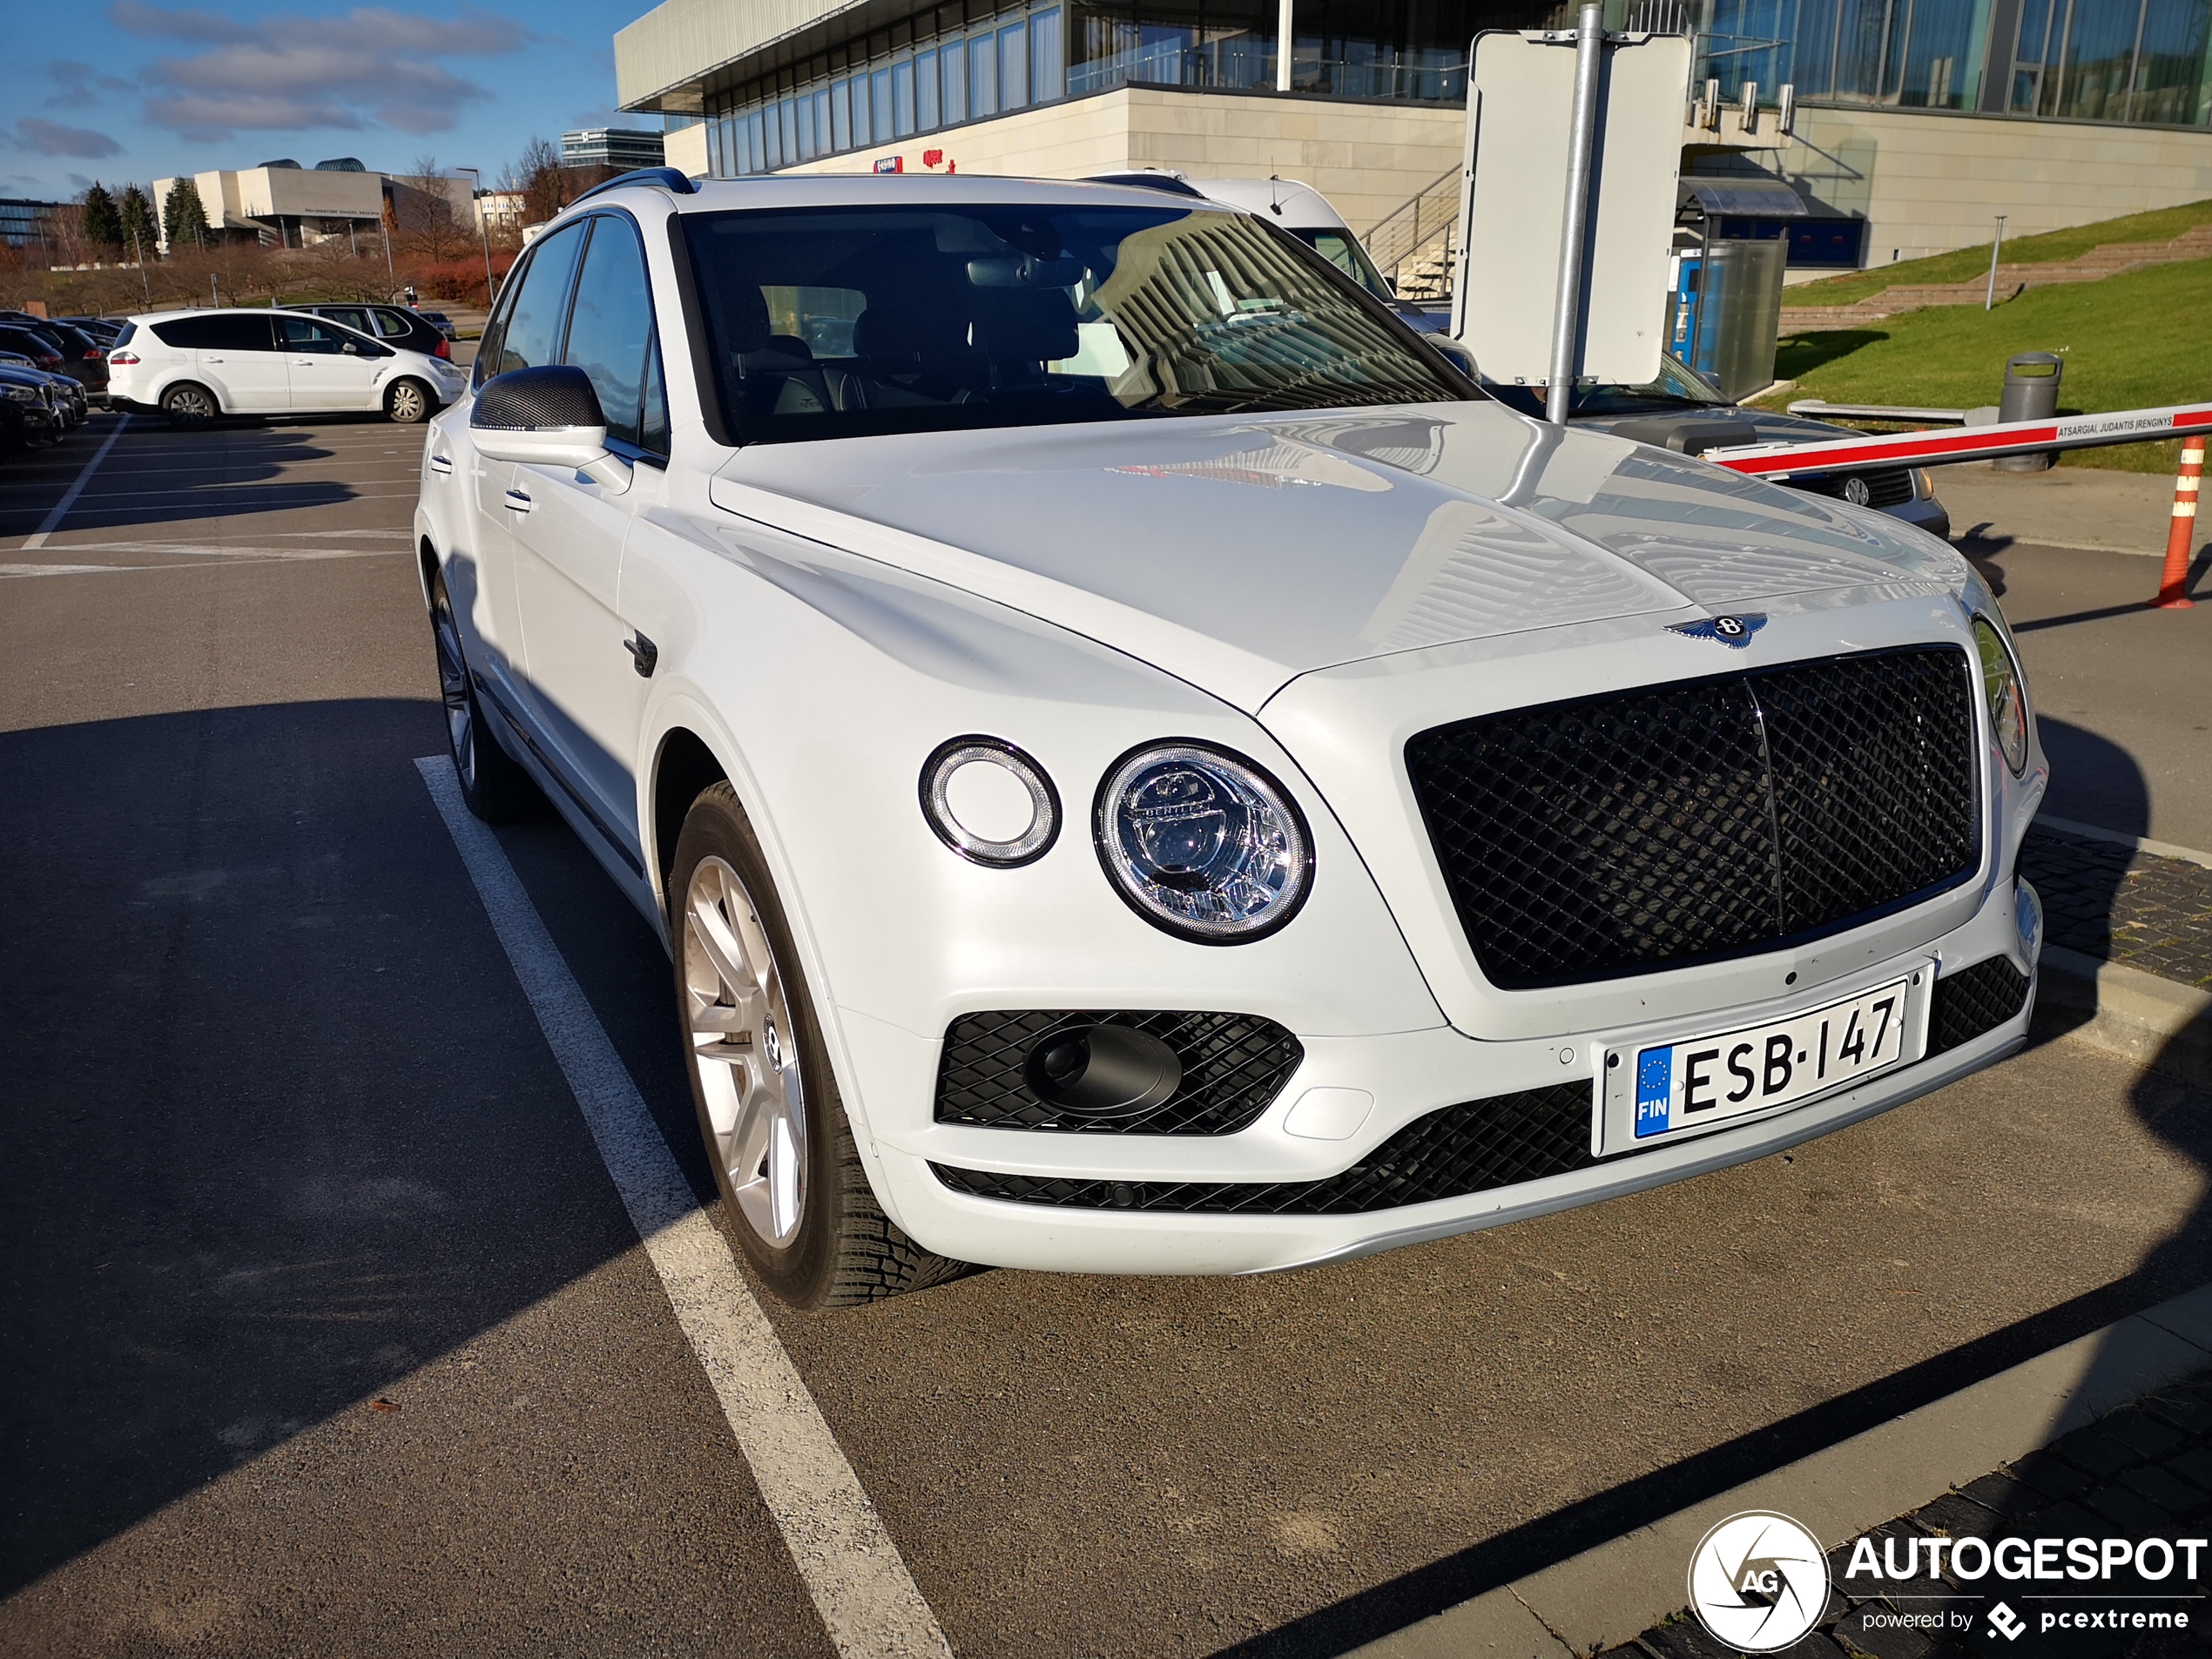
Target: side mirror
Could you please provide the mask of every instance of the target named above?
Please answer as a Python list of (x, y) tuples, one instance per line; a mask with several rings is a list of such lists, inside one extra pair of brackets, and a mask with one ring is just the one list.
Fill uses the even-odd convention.
[(578, 367), (560, 365), (520, 368), (494, 376), (479, 387), (470, 417), (471, 436), (479, 452), (492, 460), (582, 469), (606, 455), (606, 420), (588, 375)]
[(354, 342), (347, 341), (342, 343), (341, 349), (346, 354), (358, 354), (358, 349)]
[(490, 378), (478, 388), (470, 417), (471, 436), (480, 454), (489, 459), (576, 469), (616, 496), (626, 491), (633, 475), (629, 463), (608, 452), (605, 416), (587, 374), (573, 365), (552, 365), (516, 369)]

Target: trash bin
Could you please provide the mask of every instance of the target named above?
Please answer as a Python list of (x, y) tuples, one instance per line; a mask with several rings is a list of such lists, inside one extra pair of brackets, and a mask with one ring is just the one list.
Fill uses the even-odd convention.
[[(2030, 352), (2011, 357), (2006, 366), (2000, 405), (2000, 421), (2011, 422), (2050, 418), (2055, 416), (2064, 364), (2060, 355), (2043, 352)], [(2000, 469), (2018, 472), (2047, 470), (2055, 463), (2056, 450), (2001, 458), (1993, 464)]]

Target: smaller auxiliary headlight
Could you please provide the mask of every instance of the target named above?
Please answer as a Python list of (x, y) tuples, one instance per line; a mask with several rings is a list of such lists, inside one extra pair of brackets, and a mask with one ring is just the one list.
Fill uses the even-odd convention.
[(1116, 889), (1137, 914), (1163, 930), (1197, 943), (1238, 944), (1264, 937), (1287, 924), (1303, 903), (1312, 883), (1312, 836), (1291, 798), (1265, 772), (1242, 757), (1194, 743), (1168, 742), (1132, 750), (1109, 770), (1101, 785), (1094, 810), (1094, 832), (1101, 862)]
[(1034, 862), (1050, 848), (1060, 827), (1060, 803), (1049, 777), (1035, 761), (1009, 743), (987, 736), (966, 736), (949, 740), (931, 753), (920, 775), (921, 812), (929, 826), (948, 846), (974, 863), (995, 867), (1014, 867)]
[(2021, 675), (2010, 650), (1996, 627), (1984, 617), (1975, 617), (1973, 625), (1994, 738), (2010, 771), (2018, 777), (2027, 764), (2028, 717)]

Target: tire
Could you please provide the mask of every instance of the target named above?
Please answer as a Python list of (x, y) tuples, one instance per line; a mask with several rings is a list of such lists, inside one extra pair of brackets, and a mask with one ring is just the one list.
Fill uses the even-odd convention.
[(418, 424), (428, 419), (437, 408), (435, 398), (428, 387), (419, 381), (409, 378), (395, 381), (388, 388), (383, 400), (384, 413), (388, 420), (396, 424)]
[(164, 391), (158, 408), (172, 427), (190, 429), (211, 426), (221, 413), (219, 401), (210, 389), (195, 382), (179, 381)]
[[(683, 823), (668, 888), (676, 1001), (696, 1112), (722, 1201), (723, 1224), (751, 1266), (780, 1300), (806, 1312), (856, 1305), (940, 1284), (972, 1270), (920, 1247), (883, 1214), (866, 1176), (833, 1078), (784, 914), (750, 823), (727, 782), (718, 782), (698, 795)], [(706, 1057), (708, 1047), (731, 1050), (730, 1059)]]
[(429, 580), (429, 608), (449, 749), (465, 803), (474, 816), (489, 823), (521, 821), (542, 815), (544, 798), (527, 772), (506, 752), (486, 722), (487, 711), (467, 667), (465, 651), (442, 570), (435, 570)]

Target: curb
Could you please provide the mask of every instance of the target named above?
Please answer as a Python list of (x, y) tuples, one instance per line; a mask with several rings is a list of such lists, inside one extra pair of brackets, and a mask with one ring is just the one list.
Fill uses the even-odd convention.
[(2101, 1329), (1743, 1485), (1355, 1649), (1360, 1659), (1578, 1659), (1627, 1641), (1684, 1606), (1692, 1550), (1711, 1525), (1743, 1509), (1779, 1509), (1832, 1545), (1888, 1521), (2212, 1364), (2212, 1285)]
[(2176, 1078), (2197, 1089), (2212, 1092), (2212, 994), (2120, 964), (2103, 961), (2060, 947), (2047, 946), (2042, 952), (2041, 1002), (2045, 1007), (2087, 1016), (2086, 1022), (2065, 1035)]

